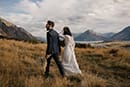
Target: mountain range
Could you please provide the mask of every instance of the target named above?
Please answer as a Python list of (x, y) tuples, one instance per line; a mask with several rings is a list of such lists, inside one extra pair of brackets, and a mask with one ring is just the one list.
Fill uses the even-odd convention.
[(108, 39), (112, 37), (115, 33), (113, 32), (109, 32), (107, 33), (103, 33), (99, 34), (103, 37), (104, 37)]
[(98, 41), (105, 40), (105, 37), (103, 37), (99, 35), (95, 32), (91, 30), (89, 30), (85, 31), (85, 32), (80, 34), (80, 35), (75, 38), (76, 41)]
[(25, 28), (19, 27), (8, 21), (7, 21), (4, 19), (0, 17), (0, 37), (12, 39), (21, 40), (36, 40), (36, 38), (24, 29)]
[[(101, 34), (99, 34), (91, 30), (86, 30), (85, 32), (81, 33), (73, 33), (74, 38), (75, 37), (74, 39), (77, 41), (130, 41), (130, 26), (125, 27), (122, 31), (121, 31), (117, 33), (110, 32)], [(38, 41), (44, 41), (45, 43), (45, 38), (37, 37), (35, 37), (24, 29), (24, 28), (16, 26), (16, 25), (0, 17), (0, 38), (6, 38), (20, 40), (24, 40), (35, 41), (33, 40)]]
[(75, 37), (75, 40), (78, 41), (130, 41), (130, 26), (128, 26), (121, 31), (117, 33), (109, 32), (110, 33), (99, 34), (91, 30), (88, 30), (82, 33)]
[(111, 40), (115, 40), (124, 41), (130, 41), (130, 26), (127, 27), (123, 29), (123, 30), (118, 33), (114, 34), (111, 38)]

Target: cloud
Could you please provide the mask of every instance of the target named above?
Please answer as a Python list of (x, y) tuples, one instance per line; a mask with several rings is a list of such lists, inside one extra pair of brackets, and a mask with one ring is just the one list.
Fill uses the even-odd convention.
[(20, 0), (20, 2), (16, 4), (15, 8), (25, 13), (18, 14), (14, 13), (7, 17), (14, 21), (14, 23), (15, 23), (23, 27), (29, 31), (33, 34), (39, 36), (43, 36), (41, 35), (45, 34), (45, 24), (48, 19), (54, 20), (56, 24), (56, 27), (57, 31), (60, 31), (63, 27), (64, 26), (68, 25), (71, 29), (72, 32), (83, 32), (88, 29), (91, 29), (97, 32), (101, 32), (99, 33), (106, 32), (117, 32), (121, 30), (123, 28), (128, 25), (130, 25), (130, 19), (129, 21), (130, 15), (130, 1), (128, 0), (40, 0), (33, 2), (35, 1), (29, 0)]

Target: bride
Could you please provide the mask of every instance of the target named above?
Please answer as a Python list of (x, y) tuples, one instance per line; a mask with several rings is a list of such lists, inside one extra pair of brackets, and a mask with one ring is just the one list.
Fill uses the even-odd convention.
[(81, 74), (81, 69), (80, 71), (79, 66), (77, 62), (74, 50), (75, 46), (75, 43), (71, 33), (69, 27), (64, 27), (62, 32), (60, 34), (60, 39), (61, 37), (64, 41), (65, 47), (64, 46), (64, 51), (62, 57), (62, 64), (66, 75)]

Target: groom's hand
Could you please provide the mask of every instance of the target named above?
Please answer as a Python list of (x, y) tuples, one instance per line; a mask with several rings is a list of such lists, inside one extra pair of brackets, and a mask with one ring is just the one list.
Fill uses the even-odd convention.
[(52, 55), (50, 54), (48, 54), (44, 57), (47, 59)]

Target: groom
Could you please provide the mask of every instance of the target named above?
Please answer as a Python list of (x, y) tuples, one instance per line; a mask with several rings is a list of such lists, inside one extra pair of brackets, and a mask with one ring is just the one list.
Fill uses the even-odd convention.
[(47, 59), (47, 64), (45, 72), (45, 76), (48, 77), (49, 75), (49, 71), (50, 63), (52, 58), (52, 56), (55, 61), (57, 65), (61, 75), (62, 75), (63, 78), (64, 76), (64, 72), (63, 67), (60, 61), (59, 62), (59, 57), (58, 57), (61, 50), (60, 48), (59, 39), (59, 35), (54, 29), (53, 31), (54, 23), (55, 22), (48, 20), (46, 26), (47, 32), (48, 30), (47, 35), (47, 45), (46, 54), (45, 58)]

